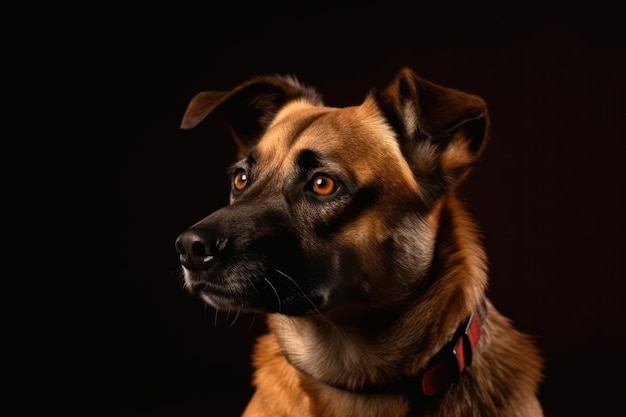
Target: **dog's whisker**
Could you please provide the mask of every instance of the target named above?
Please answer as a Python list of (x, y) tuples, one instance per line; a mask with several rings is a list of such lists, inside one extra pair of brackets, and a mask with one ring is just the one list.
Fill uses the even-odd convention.
[(302, 296), (304, 298), (313, 306), (314, 310), (318, 313), (320, 313), (320, 312), (317, 307), (313, 302), (304, 292), (296, 281), (287, 274), (282, 271), (278, 269), (274, 268), (274, 270), (293, 283), (296, 288), (296, 289)]
[(270, 281), (267, 278), (263, 277), (264, 281), (271, 287), (275, 294), (277, 299), (278, 305), (278, 312), (281, 312), (282, 308), (281, 301), (280, 297), (277, 291)]
[(185, 278), (184, 272), (181, 268), (176, 271), (176, 278), (182, 287), (182, 289), (183, 291), (187, 289), (187, 284)]
[(252, 330), (254, 323), (255, 323), (256, 315), (252, 315), (250, 324), (248, 330), (248, 331)]
[(229, 328), (230, 328), (234, 325), (238, 318), (240, 314), (241, 310), (242, 309), (238, 309), (237, 312), (236, 316), (235, 317), (228, 327)]

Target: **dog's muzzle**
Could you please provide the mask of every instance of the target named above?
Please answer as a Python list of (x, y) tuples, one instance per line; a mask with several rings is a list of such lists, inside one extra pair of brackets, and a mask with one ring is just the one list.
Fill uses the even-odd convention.
[(185, 287), (193, 294), (199, 296), (213, 306), (220, 309), (235, 309), (248, 312), (277, 312), (290, 315), (314, 314), (331, 305), (331, 294), (344, 294), (347, 289), (338, 287), (351, 286), (352, 282), (345, 283), (340, 272), (345, 272), (350, 276), (355, 275), (349, 272), (354, 267), (351, 256), (342, 261), (341, 252), (329, 244), (327, 250), (307, 251), (303, 245), (302, 228), (293, 227), (287, 210), (265, 200), (263, 205), (230, 205), (218, 210), (181, 233), (175, 241), (175, 249), (182, 265)]

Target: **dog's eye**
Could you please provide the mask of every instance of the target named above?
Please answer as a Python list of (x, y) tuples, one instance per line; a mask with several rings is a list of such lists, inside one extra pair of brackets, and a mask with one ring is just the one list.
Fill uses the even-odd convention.
[(236, 171), (233, 178), (233, 186), (236, 191), (242, 191), (247, 185), (248, 180), (248, 176), (246, 171), (242, 169), (241, 169), (237, 171)]
[(331, 178), (327, 176), (323, 175), (319, 175), (313, 178), (312, 187), (312, 191), (321, 196), (327, 196), (333, 194), (337, 189), (337, 185), (335, 181)]

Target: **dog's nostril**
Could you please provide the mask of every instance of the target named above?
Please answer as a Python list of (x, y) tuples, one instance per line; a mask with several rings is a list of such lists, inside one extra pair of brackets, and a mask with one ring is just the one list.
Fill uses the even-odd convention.
[(211, 256), (209, 251), (204, 242), (197, 241), (192, 243), (191, 250), (191, 255), (196, 258), (204, 258), (208, 256)]

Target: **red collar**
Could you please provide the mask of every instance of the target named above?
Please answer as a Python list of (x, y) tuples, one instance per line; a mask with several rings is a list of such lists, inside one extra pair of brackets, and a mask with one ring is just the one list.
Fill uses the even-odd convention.
[(486, 316), (486, 305), (483, 300), (478, 307), (476, 312), (470, 315), (470, 317), (458, 327), (457, 331), (452, 339), (433, 359), (429, 365), (418, 376), (418, 380), (421, 392), (425, 396), (432, 396), (441, 393), (450, 386), (458, 382), (462, 373), (472, 362), (473, 352), (479, 341), (481, 334), (482, 325)]

